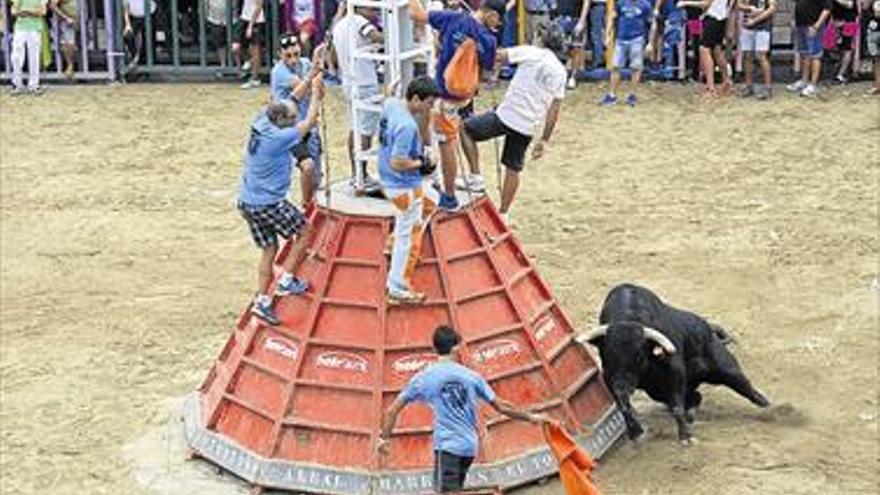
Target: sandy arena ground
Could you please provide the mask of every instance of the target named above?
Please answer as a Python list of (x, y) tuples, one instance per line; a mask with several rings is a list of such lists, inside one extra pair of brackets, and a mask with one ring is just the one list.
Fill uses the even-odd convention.
[[(880, 151), (880, 100), (861, 97), (865, 84), (827, 91), (818, 102), (785, 95), (780, 86), (772, 102), (726, 100), (706, 107), (693, 102), (693, 87), (672, 84), (645, 87), (640, 108), (599, 109), (600, 86), (583, 85), (568, 99), (548, 158), (529, 164), (513, 214), (521, 240), (575, 322), (591, 323), (608, 288), (625, 280), (649, 285), (674, 304), (696, 310), (728, 326), (740, 340), (734, 349), (753, 380), (777, 405), (762, 412), (725, 390), (707, 389), (696, 432), (700, 442), (687, 450), (676, 445), (673, 422), (664, 411), (645, 400), (638, 402), (652, 437), (638, 446), (627, 442), (605, 459), (596, 476), (605, 494), (878, 494), (878, 167)], [(168, 422), (169, 404), (197, 387), (250, 297), (257, 254), (233, 206), (247, 124), (267, 94), (218, 85), (138, 85), (56, 88), (40, 99), (0, 97), (0, 159), (2, 163), (2, 326), (0, 352), (1, 493), (6, 494), (168, 494), (168, 488), (147, 489), (139, 483), (127, 445)], [(341, 107), (336, 93), (328, 102), (334, 177), (344, 174)], [(529, 495), (560, 494), (556, 481), (520, 492)], [(492, 147), (484, 147), (487, 177), (495, 183)], [(151, 454), (175, 464), (180, 455), (170, 451)], [(231, 493), (244, 493), (243, 487), (222, 481)], [(219, 493), (212, 489), (191, 489), (188, 493)]]

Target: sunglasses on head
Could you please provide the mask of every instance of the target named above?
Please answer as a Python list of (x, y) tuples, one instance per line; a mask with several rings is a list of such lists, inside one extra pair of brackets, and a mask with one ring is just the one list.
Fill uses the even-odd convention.
[(299, 42), (298, 38), (294, 35), (289, 35), (280, 37), (279, 42), (280, 48), (284, 49), (288, 48), (292, 46), (298, 46)]

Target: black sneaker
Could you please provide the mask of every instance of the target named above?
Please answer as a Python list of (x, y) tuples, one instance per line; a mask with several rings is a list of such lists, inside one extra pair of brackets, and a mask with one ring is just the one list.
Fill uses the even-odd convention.
[(270, 304), (261, 303), (260, 301), (255, 301), (251, 308), (251, 313), (272, 326), (276, 326), (280, 324), (280, 321), (274, 312)]

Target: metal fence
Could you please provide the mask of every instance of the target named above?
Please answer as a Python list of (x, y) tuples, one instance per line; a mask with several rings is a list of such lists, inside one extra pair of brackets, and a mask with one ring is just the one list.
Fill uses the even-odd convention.
[[(128, 0), (78, 0), (79, 15), (76, 38), (76, 69), (72, 79), (101, 79), (114, 80), (128, 76), (132, 73), (168, 77), (190, 77), (208, 79), (238, 74), (230, 48), (236, 37), (235, 29), (241, 0), (225, 0), (225, 21), (220, 25), (210, 24), (207, 15), (208, 0), (160, 0), (155, 2), (155, 11), (150, 0), (129, 0), (133, 2), (142, 2), (144, 16), (137, 19), (143, 30), (141, 40), (144, 46), (134, 48), (144, 54), (135, 67), (131, 62), (133, 53), (127, 53), (124, 32), (124, 15)], [(262, 66), (268, 71), (277, 49), (280, 30), (292, 28), (293, 0), (264, 0), (264, 20), (262, 36), (265, 46), (261, 48)], [(46, 21), (52, 55), (48, 61), (44, 60), (40, 78), (61, 80), (65, 78), (58, 20), (50, 10)], [(0, 10), (2, 14), (2, 78), (9, 79), (12, 73), (11, 56), (11, 34), (13, 30), (9, 0), (0, 0)], [(325, 13), (320, 10), (325, 2), (315, 1), (316, 23), (324, 27), (323, 20), (332, 18), (333, 12)], [(220, 50), (211, 50), (209, 28), (216, 36)], [(324, 31), (318, 28), (315, 38), (319, 42)]]

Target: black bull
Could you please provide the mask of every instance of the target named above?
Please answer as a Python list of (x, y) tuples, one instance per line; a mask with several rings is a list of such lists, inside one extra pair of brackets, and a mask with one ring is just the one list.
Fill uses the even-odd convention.
[(736, 359), (725, 345), (726, 333), (719, 327), (711, 324), (696, 314), (674, 308), (666, 304), (649, 289), (629, 284), (622, 284), (611, 290), (604, 303), (599, 318), (600, 326), (579, 338), (598, 347), (603, 365), (603, 377), (626, 421), (628, 434), (631, 439), (638, 438), (643, 432), (630, 403), (630, 397), (636, 388), (644, 390), (653, 400), (666, 404), (678, 424), (678, 438), (683, 443), (690, 443), (693, 418), (691, 412), (703, 399), (697, 389), (703, 383), (727, 386), (760, 407), (768, 406), (769, 402), (750, 382), (741, 369)]

